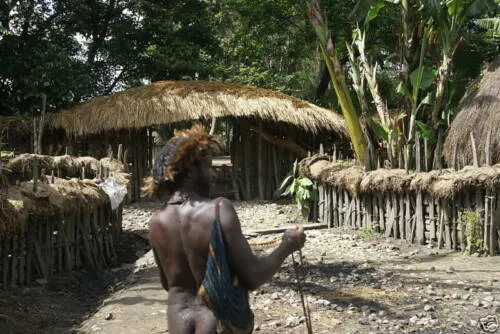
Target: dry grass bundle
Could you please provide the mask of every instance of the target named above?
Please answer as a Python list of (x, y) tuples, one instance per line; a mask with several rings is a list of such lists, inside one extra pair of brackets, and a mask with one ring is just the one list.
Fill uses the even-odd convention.
[(332, 164), (327, 160), (318, 160), (310, 166), (309, 171), (310, 169), (311, 178), (316, 180), (320, 178), (325, 169), (329, 167)]
[[(317, 164), (317, 163), (322, 162), (322, 164), (320, 165), (327, 167), (325, 163), (329, 163), (329, 157), (325, 155), (320, 154), (316, 154), (312, 156), (307, 158), (302, 159), (299, 163), (299, 174), (302, 176), (307, 177), (313, 179), (317, 179), (317, 177), (313, 176), (312, 170), (312, 166)], [(319, 176), (320, 172), (319, 169), (318, 171), (319, 165), (318, 164), (316, 167), (314, 167), (315, 171)]]
[(95, 181), (89, 180), (82, 180), (75, 178), (69, 179), (71, 180), (56, 179), (54, 183), (50, 185), (53, 188), (67, 200), (65, 211), (73, 211), (80, 207), (87, 211), (91, 211), (96, 208), (96, 207), (105, 203), (109, 200), (104, 192), (100, 189)]
[(76, 159), (78, 164), (81, 166), (83, 165), (87, 168), (95, 175), (99, 174), (98, 173), (100, 161), (92, 157), (77, 157)]
[(130, 181), (131, 176), (130, 173), (126, 172), (124, 164), (122, 164), (119, 160), (108, 158), (104, 158), (100, 160), (100, 162), (103, 167), (108, 168), (110, 172), (109, 175), (115, 178), (118, 182), (126, 187), (127, 187)]
[(6, 167), (15, 173), (20, 174), (33, 170), (33, 166), (37, 160), (39, 169), (52, 170), (53, 158), (54, 157), (42, 155), (31, 154), (25, 153), (27, 154), (22, 154), (10, 160)]
[(17, 222), (22, 221), (20, 211), (15, 207), (16, 202), (13, 202), (8, 199), (5, 194), (0, 194), (0, 236), (7, 235), (15, 231)]
[(101, 159), (100, 162), (102, 166), (109, 169), (110, 173), (125, 173), (125, 167), (123, 163), (116, 159), (106, 157)]
[(365, 174), (363, 179), (360, 184), (360, 192), (396, 192), (401, 193), (410, 190), (410, 184), (415, 174), (408, 174), (404, 169), (376, 169), (378, 170), (371, 171)]
[(410, 189), (416, 191), (427, 191), (432, 183), (433, 183), (439, 178), (443, 175), (452, 174), (455, 172), (450, 169), (444, 169), (442, 170), (434, 170), (427, 172), (423, 172), (415, 173), (411, 181), (410, 185)]
[(22, 229), (28, 217), (37, 216), (51, 216), (61, 213), (71, 215), (81, 208), (88, 212), (92, 211), (98, 206), (109, 203), (109, 199), (105, 193), (101, 190), (96, 182), (92, 180), (80, 180), (75, 178), (68, 180), (60, 178), (54, 178), (54, 184), (38, 182), (37, 187), (37, 191), (33, 191), (33, 181), (22, 182), (18, 185), (6, 188), (6, 193), (0, 195), (0, 235), (5, 234), (9, 234)]
[(60, 170), (63, 174), (64, 175), (70, 176), (74, 176), (79, 174), (79, 170), (81, 166), (78, 162), (77, 158), (67, 155), (64, 155), (60, 156), (55, 156), (53, 159), (52, 168), (55, 170)]
[(364, 168), (360, 166), (354, 166), (346, 168), (346, 166), (342, 164), (338, 164), (329, 168), (327, 174), (325, 173), (323, 177), (326, 177), (326, 182), (338, 188), (348, 190), (351, 194), (355, 195), (359, 193), (359, 187), (364, 175)]
[[(83, 135), (99, 133), (117, 129), (140, 128), (188, 120), (227, 117), (255, 117), (265, 120), (289, 123), (313, 132), (323, 129), (330, 130), (345, 136), (346, 132), (345, 122), (340, 114), (314, 105), (308, 102), (274, 91), (248, 86), (219, 82), (195, 81), (166, 81), (156, 82), (146, 86), (136, 87), (108, 96), (97, 97), (82, 105), (49, 116), (49, 122), (53, 128), (64, 128), (70, 135)], [(90, 128), (87, 124), (94, 124)]]

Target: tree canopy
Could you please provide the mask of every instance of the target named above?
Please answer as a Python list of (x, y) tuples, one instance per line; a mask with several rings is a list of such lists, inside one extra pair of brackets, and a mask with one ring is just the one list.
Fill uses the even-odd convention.
[[(40, 112), (43, 94), (47, 99), (47, 110), (51, 112), (83, 102), (93, 97), (160, 80), (195, 79), (218, 80), (248, 84), (281, 91), (339, 110), (340, 104), (336, 94), (329, 90), (330, 75), (324, 62), (308, 12), (307, 1), (301, 0), (86, 0), (0, 0), (0, 115), (31, 115)], [(376, 141), (386, 141), (403, 123), (406, 128), (403, 140), (413, 140), (408, 131), (418, 131), (423, 135), (436, 136), (439, 131), (444, 131), (470, 81), (480, 73), (481, 66), (499, 53), (498, 0), (350, 0), (319, 2), (340, 67), (346, 74), (346, 89), (352, 97), (353, 108)], [(377, 109), (383, 101), (392, 121), (382, 121)], [(356, 69), (361, 75), (370, 68), (375, 74), (372, 85), (365, 74), (356, 78)], [(401, 122), (393, 113), (400, 114), (405, 111)]]

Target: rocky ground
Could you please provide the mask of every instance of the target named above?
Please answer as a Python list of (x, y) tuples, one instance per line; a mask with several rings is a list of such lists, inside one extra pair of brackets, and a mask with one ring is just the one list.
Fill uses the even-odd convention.
[[(303, 262), (298, 272), (310, 308), (314, 333), (477, 333), (481, 331), (480, 319), (490, 315), (500, 316), (500, 257), (469, 257), (459, 253), (436, 249), (431, 246), (415, 246), (404, 241), (384, 238), (367, 231), (324, 229), (307, 231), (307, 243), (303, 250)], [(302, 306), (297, 288), (295, 267), (289, 257), (271, 282), (251, 294), (251, 303), (256, 315), (256, 331), (263, 333), (304, 333), (305, 328)], [(244, 232), (253, 235), (250, 231), (289, 225), (300, 219), (294, 205), (284, 203), (244, 202), (235, 204)], [(126, 319), (134, 316), (127, 312), (127, 306), (117, 306), (111, 297), (107, 306), (83, 325), (82, 332), (94, 332), (115, 333), (126, 328), (131, 332), (130, 324), (123, 324), (113, 327), (113, 320), (104, 320), (117, 311)], [(157, 297), (160, 290), (153, 259), (149, 251), (136, 264), (136, 272), (132, 284), (119, 294), (122, 299), (131, 288), (135, 294), (142, 295), (141, 284), (145, 283), (147, 287), (156, 286), (153, 294)], [(155, 203), (126, 207), (124, 223), (126, 229), (146, 231), (149, 218), (158, 207)], [(160, 299), (154, 301), (154, 307), (148, 311), (156, 321), (147, 322), (153, 326), (146, 329), (141, 322), (133, 329), (138, 333), (166, 333), (164, 294)], [(272, 234), (250, 238), (249, 242), (259, 242), (271, 240), (277, 236)], [(268, 254), (273, 248), (255, 248), (260, 255)]]
[[(307, 241), (303, 251), (302, 265), (297, 269), (310, 309), (314, 333), (489, 333), (482, 330), (480, 322), (489, 322), (490, 334), (495, 332), (495, 316), (500, 319), (500, 257), (471, 257), (455, 252), (437, 249), (431, 246), (415, 246), (402, 241), (377, 236), (369, 231), (325, 229), (307, 231)], [(167, 293), (162, 290), (154, 261), (145, 241), (141, 243), (136, 240), (147, 239), (148, 220), (160, 206), (157, 202), (126, 206), (124, 213), (124, 230), (127, 238), (123, 256), (128, 256), (131, 261), (109, 272), (106, 287), (100, 290), (101, 298), (97, 298), (97, 291), (91, 302), (79, 294), (71, 298), (63, 294), (61, 305), (79, 300), (92, 309), (84, 313), (71, 307), (55, 306), (60, 319), (67, 319), (64, 325), (51, 318), (53, 331), (49, 329), (31, 331), (35, 333), (168, 333), (166, 321), (166, 303)], [(305, 333), (304, 319), (297, 284), (295, 268), (289, 257), (272, 280), (251, 294), (251, 304), (256, 316), (256, 333)], [(278, 234), (257, 236), (251, 231), (291, 225), (300, 219), (294, 205), (284, 203), (246, 202), (235, 204), (244, 232), (252, 243), (273, 240)], [(255, 252), (263, 256), (271, 251), (272, 247), (256, 247)], [(84, 293), (85, 285), (75, 284)], [(49, 307), (40, 302), (38, 308)], [(66, 286), (67, 291), (71, 291), (71, 286)]]

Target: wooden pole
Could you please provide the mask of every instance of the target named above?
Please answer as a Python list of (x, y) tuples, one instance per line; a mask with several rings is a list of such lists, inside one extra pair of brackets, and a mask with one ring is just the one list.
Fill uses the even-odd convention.
[(242, 136), (242, 140), (244, 148), (243, 161), (244, 171), (244, 175), (246, 194), (245, 199), (248, 200), (252, 199), (252, 188), (251, 167), (253, 164), (251, 157), (252, 149), (251, 136), (250, 134), (248, 121), (244, 122), (245, 126), (243, 127)]
[(470, 136), (472, 149), (473, 161), (473, 165), (476, 169), (477, 168), (479, 167), (477, 151), (474, 137), (472, 132), (471, 131)]
[[(264, 160), (263, 162), (264, 156), (263, 141), (261, 136), (257, 136), (257, 161), (258, 183), (258, 187), (259, 199), (264, 201), (265, 197), (265, 181)], [(259, 120), (258, 126), (260, 131), (263, 131), (263, 124), (261, 120)]]
[(123, 145), (121, 144), (119, 144), (118, 147), (117, 159), (122, 163), (124, 163), (123, 156)]
[(490, 164), (490, 147), (491, 133), (491, 129), (490, 129), (487, 134), (487, 136), (485, 144), (485, 164), (489, 166)]
[(455, 142), (453, 146), (452, 164), (452, 166), (451, 167), (456, 170), (458, 169), (457, 155), (457, 143)]
[(490, 228), (490, 199), (491, 197), (488, 191), (486, 191), (484, 199), (484, 218), (483, 223), (484, 221), (483, 232), (483, 249), (485, 250), (490, 248), (489, 245), (490, 240), (489, 236)]
[(416, 149), (415, 156), (416, 170), (417, 172), (421, 172), (422, 171), (421, 166), (421, 155), (420, 140), (420, 136), (418, 132), (415, 135), (415, 151)]
[(500, 197), (497, 189), (495, 196), (492, 200), (492, 204), (490, 226), (490, 255), (492, 256), (496, 254), (497, 249), (499, 249), (498, 240), (499, 221), (500, 215)]

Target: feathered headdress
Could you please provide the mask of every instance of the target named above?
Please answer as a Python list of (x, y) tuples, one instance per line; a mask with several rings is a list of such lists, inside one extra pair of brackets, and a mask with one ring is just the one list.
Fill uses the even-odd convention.
[(176, 176), (183, 172), (187, 171), (198, 161), (200, 161), (209, 154), (217, 153), (221, 151), (221, 145), (217, 137), (213, 135), (207, 134), (201, 124), (195, 124), (192, 128), (184, 130), (175, 130), (174, 135), (163, 148), (156, 158), (153, 167), (152, 176), (148, 177), (144, 179), (144, 185), (142, 188), (142, 196), (149, 197), (154, 195), (159, 185), (163, 183), (174, 183)]

